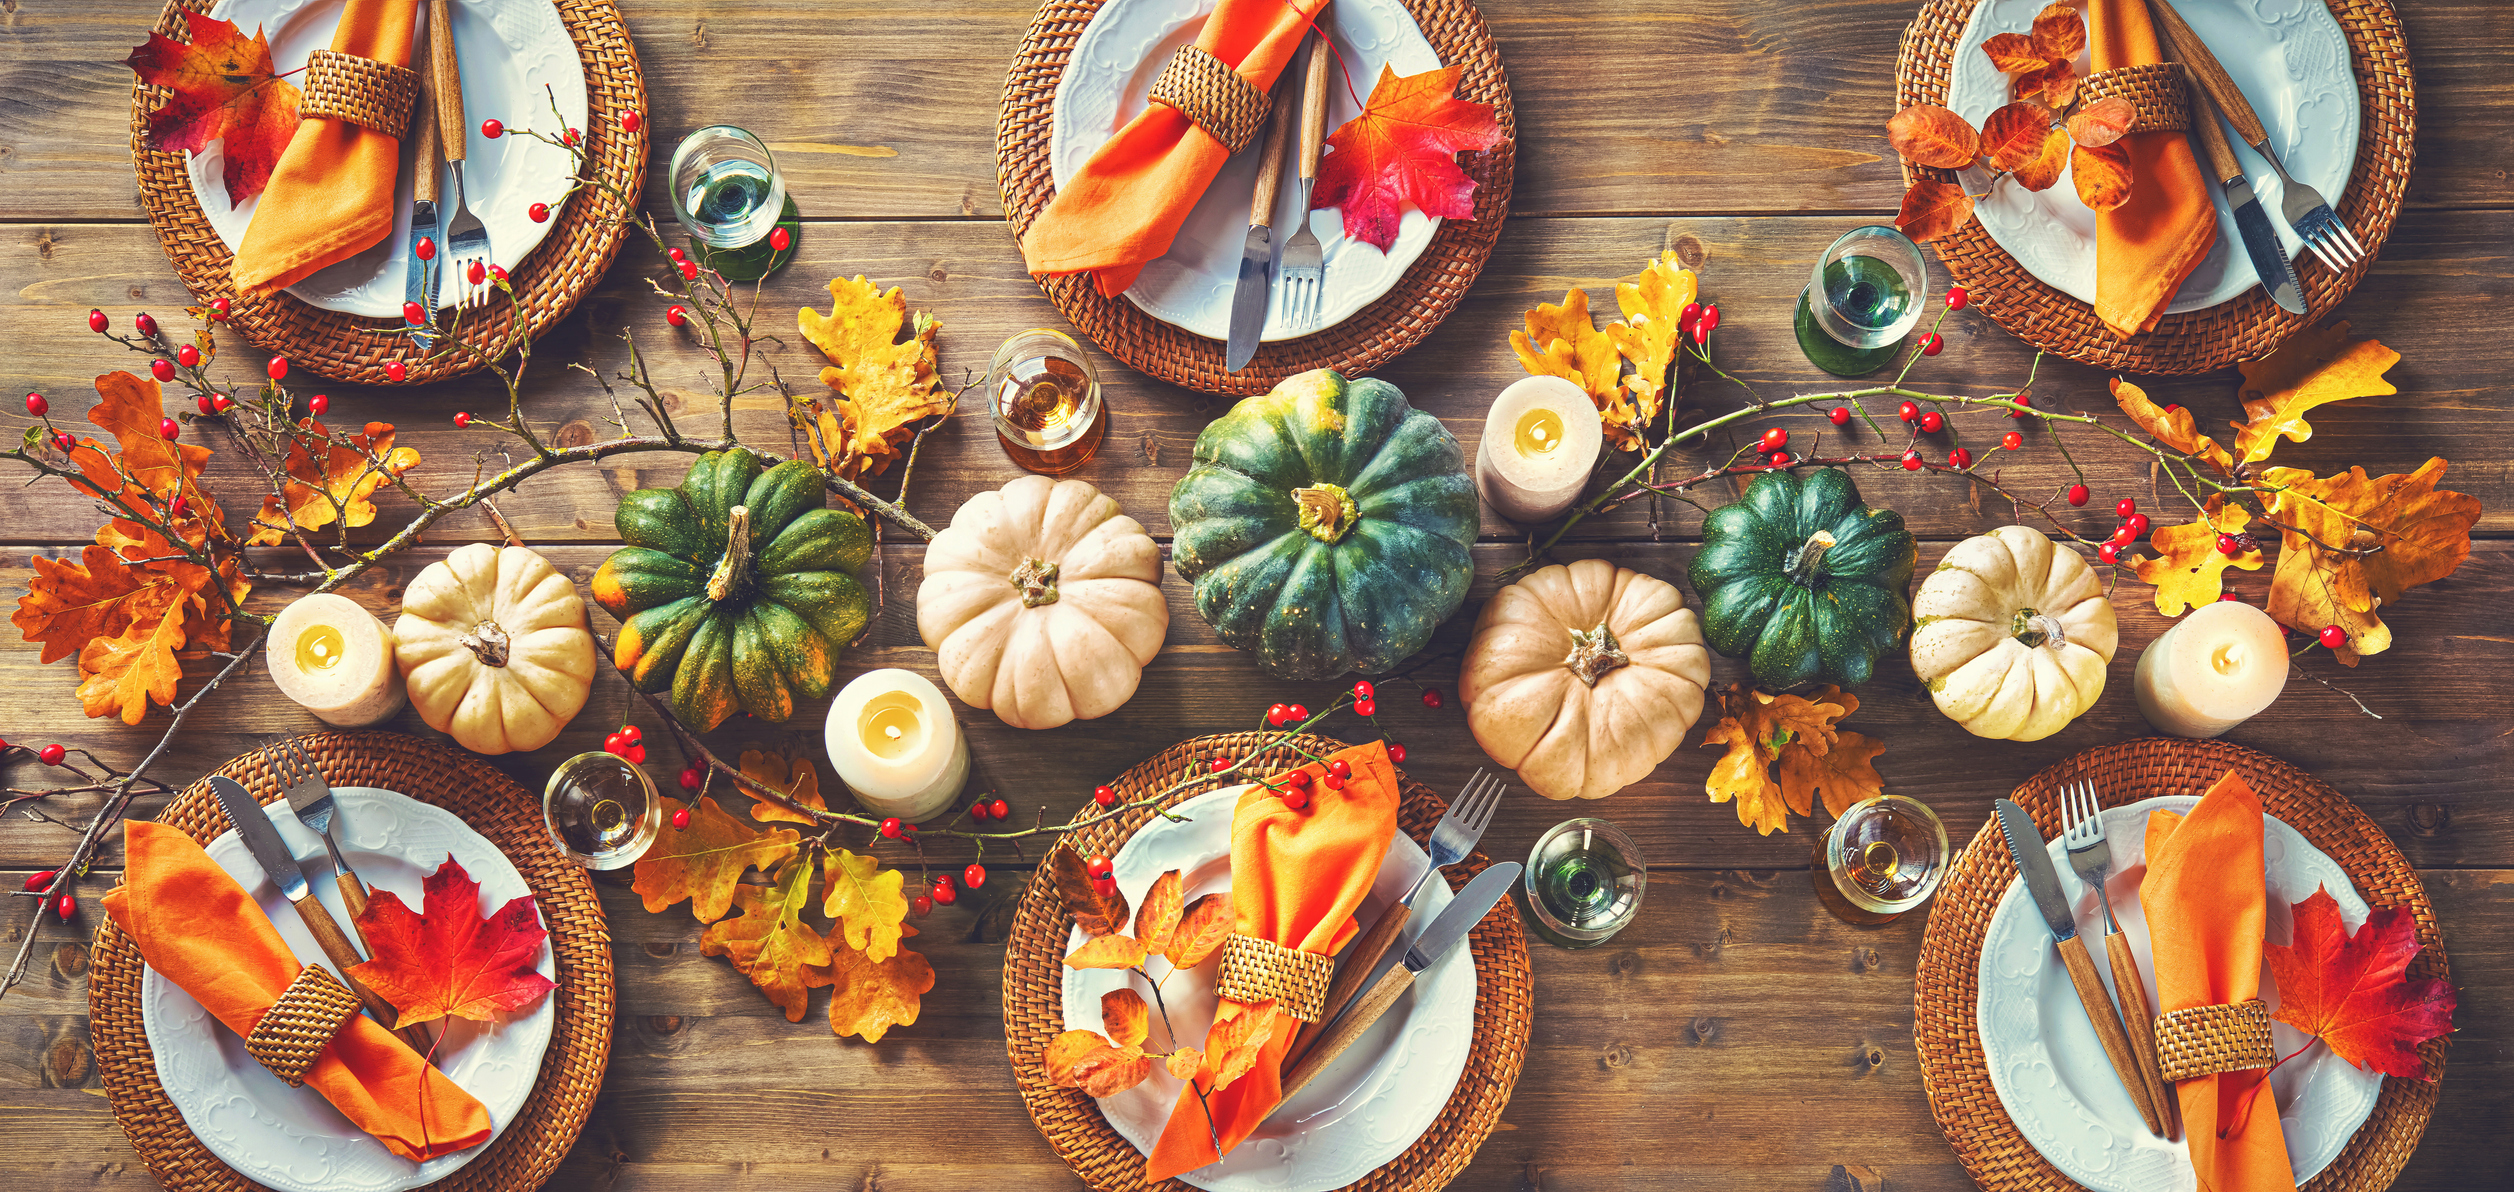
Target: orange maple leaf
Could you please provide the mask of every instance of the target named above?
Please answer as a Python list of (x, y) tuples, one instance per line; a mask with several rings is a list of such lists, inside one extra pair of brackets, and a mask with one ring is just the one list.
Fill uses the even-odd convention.
[[(794, 829), (755, 830), (743, 824), (721, 809), (712, 797), (701, 797), (693, 809), (690, 826), (663, 831), (635, 865), (632, 889), (640, 894), (647, 912), (659, 912), (687, 898), (695, 918), (709, 923), (723, 917), (732, 905), (740, 875), (751, 866), (769, 872), (795, 853), (802, 837)], [(661, 801), (664, 818), (686, 805), (665, 796)]]
[(310, 417), (298, 423), (302, 433), (323, 445), (324, 458), (319, 464), (304, 437), (292, 434), (285, 465), (286, 512), (277, 495), (266, 495), (246, 545), (277, 545), (287, 538), (292, 520), (297, 530), (318, 531), (338, 520), (353, 528), (373, 523), (377, 512), (371, 496), (377, 488), (416, 466), (421, 458), (417, 450), (394, 446), (395, 428), (387, 423), (369, 422), (360, 433), (348, 436), (348, 445), (328, 441), (329, 431), (318, 421)]
[(1345, 235), (1387, 252), (1397, 237), (1404, 206), (1410, 203), (1432, 218), (1473, 219), (1476, 183), (1455, 162), (1458, 151), (1491, 149), (1504, 139), (1492, 105), (1459, 100), (1454, 93), (1464, 69), (1457, 64), (1402, 78), (1385, 65), (1361, 113), (1326, 138), (1330, 152), (1319, 161), (1310, 209), (1341, 208)]
[(2420, 1044), (2450, 1032), (2457, 996), (2450, 983), (2440, 978), (2408, 978), (2406, 969), (2421, 949), (2413, 912), (2407, 907), (2376, 908), (2353, 936), (2347, 932), (2337, 902), (2319, 886), (2314, 894), (2292, 906), (2293, 928), (2291, 945), (2264, 944), (2264, 958), (2278, 986), (2280, 1004), (2273, 1017), (2316, 1037), (2355, 1066), (2402, 1078), (2427, 1078), (2427, 1068), (2417, 1050)]
[(518, 896), (484, 918), (479, 911), (480, 886), (451, 856), (423, 880), (423, 910), (415, 915), (393, 891), (378, 889), (356, 921), (360, 934), (370, 943), (373, 959), (351, 967), (348, 973), (394, 1006), (405, 1027), (453, 1015), (482, 1022), (533, 1005), (556, 986), (536, 968), (548, 936), (531, 895)]
[(269, 47), (261, 31), (247, 39), (235, 24), (186, 10), (189, 45), (154, 32), (124, 60), (144, 83), (168, 88), (172, 93), (148, 115), (150, 149), (199, 153), (213, 141), (223, 139), (223, 180), (232, 203), (240, 203), (262, 192), (298, 124), (300, 95), (297, 88), (276, 74)]

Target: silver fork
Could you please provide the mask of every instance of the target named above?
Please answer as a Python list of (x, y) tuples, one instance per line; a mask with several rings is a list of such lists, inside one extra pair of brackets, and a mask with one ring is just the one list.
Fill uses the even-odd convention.
[[(464, 173), (467, 139), (467, 125), (453, 37), (450, 0), (431, 0), (428, 20), (430, 67), (435, 83), (435, 99), (444, 157), (450, 169), (453, 186), (451, 210), (445, 221), (445, 268), (458, 295), (457, 309), (476, 309), (485, 305), (490, 289), (484, 279), (492, 258), (486, 226), (468, 203)], [(473, 280), (474, 269), (482, 271), (483, 280)]]
[[(331, 788), (302, 742), (292, 737), (267, 748), (274, 774), (291, 809), (303, 825), (321, 836), (334, 866), (336, 885), (350, 914), (350, 929), (370, 959), (376, 951), (365, 939), (357, 921), (364, 913), (367, 903), (366, 888), (338, 848), (330, 828), (336, 809)], [(431, 1039), (424, 1026), (397, 1027), (396, 1032), (423, 1057), (431, 1054)]]
[(2343, 272), (2363, 259), (2364, 250), (2360, 242), (2314, 188), (2289, 176), (2276, 153), (2271, 151), (2265, 140), (2257, 147), (2282, 181), (2282, 214), (2310, 250), (2335, 272)]
[(2151, 1014), (2137, 960), (2114, 917), (2106, 884), (2112, 866), (2100, 799), (2090, 782), (2063, 787), (2063, 843), (2075, 872), (2095, 891), (2103, 909), (2106, 949), (2113, 972), (2115, 989), (2150, 1103), (2157, 1108), (2169, 1139), (2177, 1132), (2178, 1113), (2172, 1088), (2162, 1079)]
[(1299, 164), (1298, 230), (1284, 245), (1277, 265), (1284, 321), (1289, 330), (1307, 332), (1319, 326), (1323, 304), (1323, 245), (1310, 227), (1309, 202), (1323, 143), (1327, 96), (1327, 76), (1331, 58), (1323, 31), (1311, 42), (1304, 85)]

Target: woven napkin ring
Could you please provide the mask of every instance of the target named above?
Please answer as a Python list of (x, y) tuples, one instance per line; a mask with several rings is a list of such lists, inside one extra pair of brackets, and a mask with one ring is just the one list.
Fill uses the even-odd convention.
[(307, 964), (245, 1039), (248, 1052), (291, 1087), (302, 1086), (304, 1074), (347, 1021), (361, 1010), (361, 1000), (321, 965)]
[(1148, 98), (1174, 107), (1221, 142), (1232, 153), (1238, 152), (1259, 132), (1269, 112), (1269, 98), (1216, 56), (1189, 44), (1176, 50), (1155, 81)]
[(418, 74), (410, 68), (328, 50), (315, 50), (307, 63), (301, 89), (300, 118), (335, 118), (396, 137), (403, 136), (418, 89)]
[(2190, 127), (2190, 107), (2184, 73), (2179, 63), (2163, 62), (2120, 67), (2091, 74), (2080, 82), (2077, 93), (2081, 106), (2102, 98), (2117, 96), (2130, 100), (2138, 108), (2138, 116), (2128, 131), (2135, 133), (2157, 131), (2184, 131)]
[(2270, 1067), (2276, 1058), (2271, 1033), (2271, 1017), (2264, 1002), (2258, 998), (2238, 1003), (2201, 1006), (2160, 1015), (2154, 1022), (2160, 1072), (2168, 1083), (2217, 1073)]
[(1247, 1004), (1273, 999), (1279, 1012), (1290, 1014), (1306, 1023), (1318, 1022), (1334, 969), (1332, 957), (1291, 949), (1257, 937), (1234, 934), (1224, 940), (1216, 991), (1220, 997)]

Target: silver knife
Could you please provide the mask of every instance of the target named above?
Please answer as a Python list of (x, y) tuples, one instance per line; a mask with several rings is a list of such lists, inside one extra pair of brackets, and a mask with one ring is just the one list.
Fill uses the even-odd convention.
[(1455, 895), (1450, 904), (1416, 936), (1401, 958), (1393, 948), (1381, 963), (1385, 968), (1370, 983), (1282, 1082), (1282, 1097), (1287, 1100), (1326, 1067), (1389, 1009), (1421, 972), (1456, 946), (1519, 881), (1523, 866), (1515, 862), (1502, 862), (1488, 867)]
[(1238, 271), (1226, 348), (1226, 371), (1236, 372), (1244, 368), (1256, 352), (1266, 322), (1276, 249), (1271, 224), (1293, 115), (1299, 105), (1277, 95), (1272, 105), (1271, 117), (1259, 153), (1259, 171), (1253, 195), (1249, 229)]
[(2246, 251), (2264, 289), (2275, 304), (2292, 314), (2302, 315), (2307, 312), (2296, 273), (2219, 123), (2215, 106), (2196, 85), (2190, 87), (2189, 107), (2192, 129), (2209, 161), (2209, 170), (2220, 182)]
[[(420, 73), (422, 95), (413, 108), (414, 134), (413, 185), (414, 197), (406, 285), (406, 302), (417, 302), (427, 321), (412, 329), (411, 340), (421, 352), (432, 349), (435, 336), (432, 330), (440, 279), (447, 258), (437, 204), (439, 189), (439, 138), (433, 100), (433, 76), (424, 69)], [(423, 260), (416, 251), (423, 239), (435, 244), (434, 260)]]
[(2040, 831), (2024, 808), (2004, 797), (1993, 801), (2000, 827), (2020, 879), (2052, 935), (2086, 1014), (2132, 1103), (2153, 1133), (2162, 1133), (2163, 1126), (2148, 1098), (2120, 1014), (2096, 969), (2083, 939), (2078, 936), (2075, 920)]
[(316, 897), (285, 840), (247, 790), (232, 779), (216, 774), (206, 780), (252, 857), (293, 906), (342, 981), (361, 998), (370, 1016), (389, 1029), (398, 1021), (397, 1011), (349, 974), (351, 968), (363, 962), (352, 943)]

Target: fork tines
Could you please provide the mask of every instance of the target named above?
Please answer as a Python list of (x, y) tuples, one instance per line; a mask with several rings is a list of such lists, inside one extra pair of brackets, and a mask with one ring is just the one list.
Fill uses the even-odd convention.
[(2074, 784), (2062, 787), (2064, 834), (2064, 842), (2079, 848), (2105, 836), (2100, 799), (2091, 783)]
[(2343, 272), (2363, 259), (2364, 249), (2353, 233), (2325, 204), (2310, 211), (2295, 229), (2308, 249), (2335, 272)]
[(1480, 835), (1497, 808), (1499, 800), (1506, 788), (1500, 779), (1479, 768), (1462, 789), (1446, 816), (1471, 832)]

